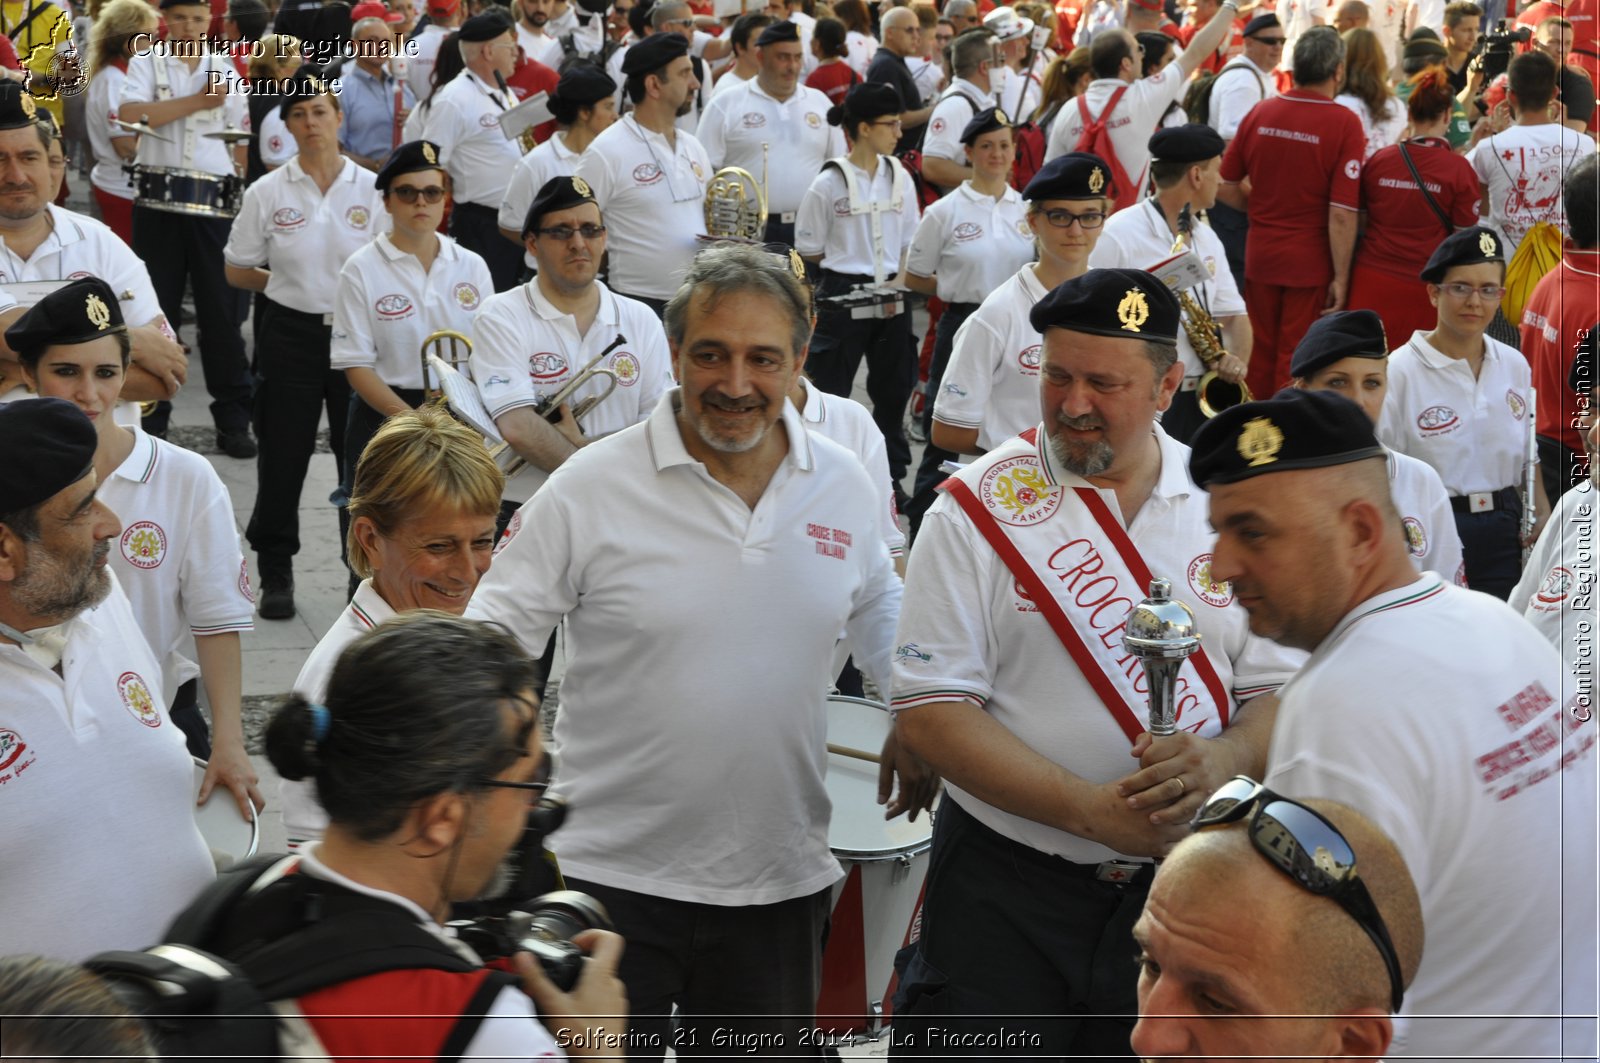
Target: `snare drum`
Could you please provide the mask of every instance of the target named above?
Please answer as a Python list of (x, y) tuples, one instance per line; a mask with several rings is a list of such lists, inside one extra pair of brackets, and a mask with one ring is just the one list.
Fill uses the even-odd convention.
[(243, 182), (239, 177), (178, 168), (140, 166), (134, 170), (136, 205), (167, 212), (230, 219), (238, 214), (242, 200)]
[[(887, 1013), (897, 951), (907, 943), (920, 908), (932, 836), (931, 818), (924, 814), (913, 824), (903, 815), (886, 822), (883, 807), (876, 803), (878, 764), (830, 752), (825, 783), (833, 807), (828, 842), (848, 876), (835, 888), (831, 927), (822, 967), (822, 987), (817, 1006), (818, 1026), (829, 1033), (880, 1032)], [(878, 754), (889, 734), (893, 719), (881, 703), (841, 696), (828, 697), (828, 741), (833, 744)]]
[[(195, 807), (195, 820), (219, 870), (249, 858), (257, 852), (260, 835), (259, 821), (253, 805), (248, 820), (242, 816), (233, 793), (223, 785), (215, 786), (206, 803)], [(197, 795), (206, 773), (207, 763), (197, 758), (191, 758), (194, 763), (194, 776)]]

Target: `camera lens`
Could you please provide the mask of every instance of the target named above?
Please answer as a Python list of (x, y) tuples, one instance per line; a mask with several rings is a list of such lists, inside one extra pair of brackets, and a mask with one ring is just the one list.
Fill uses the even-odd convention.
[(584, 893), (568, 890), (548, 893), (536, 898), (529, 907), (524, 934), (548, 941), (568, 941), (583, 930), (594, 929), (612, 930), (612, 924), (608, 913), (600, 901)]

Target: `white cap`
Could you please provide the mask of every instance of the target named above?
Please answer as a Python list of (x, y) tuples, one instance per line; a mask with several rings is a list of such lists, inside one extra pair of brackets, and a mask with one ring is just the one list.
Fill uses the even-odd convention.
[(983, 20), (983, 26), (994, 34), (997, 40), (1003, 43), (1031, 35), (1034, 29), (1034, 23), (1029, 19), (1018, 15), (1012, 7), (1001, 6), (990, 12)]

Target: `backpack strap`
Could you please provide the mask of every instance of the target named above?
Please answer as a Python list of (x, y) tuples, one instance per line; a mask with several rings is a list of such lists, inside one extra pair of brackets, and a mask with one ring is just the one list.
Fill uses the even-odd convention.
[(1406, 143), (1402, 141), (1398, 144), (1399, 152), (1418, 188), (1431, 210), (1444, 226), (1447, 234), (1455, 232), (1456, 227), (1437, 202), (1425, 184), (1407, 149)]
[(520, 985), (520, 980), (507, 973), (494, 971), (485, 979), (463, 1010), (461, 1020), (453, 1027), (437, 1057), (438, 1063), (458, 1063), (480, 1027), (495, 999), (507, 985)]

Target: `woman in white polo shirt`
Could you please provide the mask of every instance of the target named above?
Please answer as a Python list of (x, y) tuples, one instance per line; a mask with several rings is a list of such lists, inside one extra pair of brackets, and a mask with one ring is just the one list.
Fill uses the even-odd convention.
[[(1477, 227), (1457, 231), (1440, 243), (1421, 275), (1438, 316), (1433, 331), (1416, 331), (1389, 359), (1389, 393), (1377, 429), (1383, 445), (1425, 461), (1438, 472), (1449, 495), (1463, 549), (1466, 586), (1507, 599), (1520, 573), (1522, 497), (1532, 404), (1530, 367), (1519, 351), (1484, 334), (1499, 308), (1505, 273), (1502, 242), (1491, 228)], [(1529, 545), (1549, 513), (1541, 477), (1534, 476), (1536, 521)]]
[(163, 665), (162, 688), (171, 697), (197, 675), (204, 684), (215, 725), (209, 737), (192, 695), (172, 703), (172, 719), (186, 735), (190, 750), (209, 761), (200, 796), (204, 799), (218, 783), (230, 790), (242, 809), (263, 806), (241, 734), (241, 632), (251, 630), (253, 603), (229, 494), (211, 464), (200, 455), (148, 435), (137, 425), (118, 425), (114, 414), (128, 365), (130, 345), (117, 296), (105, 280), (89, 277), (72, 282), (44, 297), (5, 332), (6, 341), (19, 357), (27, 383), (38, 395), (72, 401), (95, 425), (98, 438), (94, 462), (99, 479), (98, 496), (121, 518), (122, 530), (109, 555), (148, 643)]

